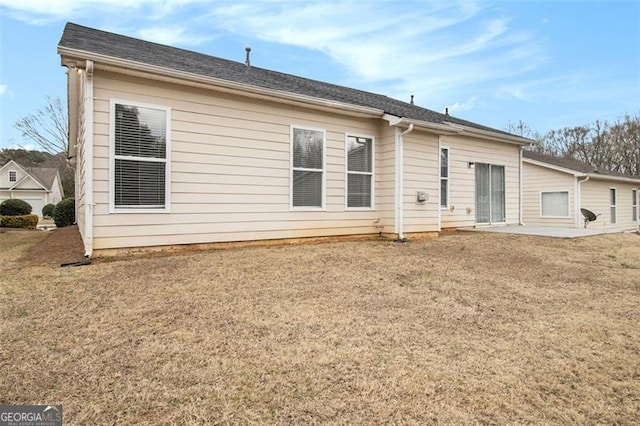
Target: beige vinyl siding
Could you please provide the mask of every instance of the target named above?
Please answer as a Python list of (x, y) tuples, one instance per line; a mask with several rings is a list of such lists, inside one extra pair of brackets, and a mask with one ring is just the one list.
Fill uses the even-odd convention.
[[(34, 179), (30, 176), (26, 176), (26, 179), (23, 175), (20, 179), (15, 187), (14, 186), (15, 190), (29, 190), (44, 191), (43, 186)], [(15, 199), (19, 197), (14, 196)]]
[[(468, 162), (491, 164), (505, 167), (505, 224), (516, 225), (520, 220), (520, 168), (519, 146), (467, 137), (453, 136), (441, 136), (440, 141), (441, 146), (449, 149), (449, 207), (440, 210), (442, 228), (473, 226), (476, 222), (475, 201), (475, 168), (468, 168)], [(434, 171), (435, 181), (439, 183), (438, 165), (436, 162)], [(433, 194), (437, 197), (438, 193)]]
[(391, 233), (396, 232), (395, 227), (395, 138), (395, 129), (383, 121), (379, 123), (378, 136), (376, 139), (375, 153), (376, 157), (375, 166), (375, 187), (376, 191), (375, 198), (375, 207), (381, 220), (379, 224), (378, 232)]
[[(576, 178), (574, 175), (540, 166), (523, 161), (523, 221), (525, 225), (536, 226), (565, 227), (576, 227), (576, 196), (575, 192)], [(541, 208), (541, 193), (544, 192), (568, 192), (569, 206), (569, 218), (556, 218), (542, 217)]]
[[(415, 130), (404, 136), (403, 165), (403, 192), (402, 196), (404, 217), (404, 233), (430, 232), (439, 231), (438, 220), (439, 197), (438, 140), (438, 136)], [(416, 191), (425, 191), (429, 199), (424, 203), (416, 203)]]
[[(13, 162), (6, 164), (0, 168), (0, 188), (9, 188), (14, 186), (18, 182), (26, 176), (26, 174), (21, 168), (16, 166)], [(9, 181), (9, 171), (16, 171), (16, 182)], [(8, 197), (8, 193), (6, 196)]]
[[(302, 237), (375, 233), (374, 222), (381, 218), (378, 196), (383, 197), (382, 206), (387, 205), (388, 191), (377, 173), (386, 174), (389, 137), (377, 138), (380, 123), (376, 120), (338, 115), (225, 94), (101, 72), (94, 74), (94, 204), (94, 249)], [(109, 213), (109, 99), (171, 107), (171, 186), (170, 213)], [(290, 125), (324, 129), (326, 133), (326, 211), (290, 211)], [(376, 211), (345, 211), (345, 133), (376, 135)]]
[[(635, 229), (638, 223), (632, 220), (632, 199), (631, 190), (638, 187), (637, 185), (612, 181), (599, 180), (591, 178), (590, 180), (581, 184), (581, 206), (601, 215), (595, 221), (588, 224), (588, 228), (602, 228), (619, 230), (621, 231)], [(612, 224), (610, 218), (610, 188), (616, 188), (617, 192), (617, 219), (616, 224)]]

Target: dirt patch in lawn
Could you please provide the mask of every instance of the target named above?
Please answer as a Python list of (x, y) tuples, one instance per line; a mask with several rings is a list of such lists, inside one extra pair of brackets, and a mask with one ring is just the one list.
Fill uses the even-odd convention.
[[(0, 276), (0, 403), (62, 403), (67, 423), (157, 424), (228, 423), (307, 424), (383, 423), (504, 424), (638, 424), (640, 404), (640, 237), (628, 234), (599, 236), (573, 240), (495, 234), (467, 233), (401, 244), (390, 242), (354, 242), (203, 252), (162, 257), (121, 259), (80, 268), (28, 266)], [(2, 261), (17, 265), (27, 234), (0, 234), (0, 243), (12, 248)]]
[(38, 244), (33, 245), (22, 258), (20, 262), (22, 266), (36, 266), (41, 265), (60, 266), (61, 264), (82, 261), (84, 258), (84, 248), (78, 228), (75, 224), (74, 226), (59, 228), (49, 231), (39, 231), (46, 234), (46, 237)]

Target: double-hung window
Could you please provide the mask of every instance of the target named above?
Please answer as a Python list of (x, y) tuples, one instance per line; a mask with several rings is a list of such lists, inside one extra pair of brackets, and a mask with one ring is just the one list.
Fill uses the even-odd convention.
[(449, 193), (448, 188), (449, 190), (449, 152), (448, 148), (441, 148), (440, 151), (440, 204), (441, 208), (447, 208), (449, 203), (448, 197)]
[(291, 208), (303, 208), (320, 209), (324, 208), (324, 172), (325, 130), (297, 127), (291, 126), (291, 133), (291, 204)]
[(111, 210), (115, 212), (132, 211), (156, 211), (167, 212), (169, 208), (170, 158), (170, 112), (169, 108), (127, 102), (111, 101), (112, 124), (111, 203)]
[(8, 178), (9, 182), (16, 182), (17, 180), (17, 171), (15, 170), (9, 170), (8, 174)]
[(373, 151), (374, 147), (373, 138), (346, 135), (347, 169), (347, 195), (346, 208), (373, 208), (373, 203), (372, 189), (373, 187)]
[(638, 190), (633, 188), (632, 193), (632, 219), (634, 222), (638, 221)]

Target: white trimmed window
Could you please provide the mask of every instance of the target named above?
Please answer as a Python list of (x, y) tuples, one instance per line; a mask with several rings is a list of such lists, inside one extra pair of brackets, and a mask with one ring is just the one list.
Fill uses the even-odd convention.
[(374, 144), (372, 138), (347, 135), (346, 140), (347, 164), (347, 208), (373, 208), (373, 203), (372, 191), (373, 185), (373, 154)]
[(541, 192), (541, 217), (547, 217), (564, 218), (569, 217), (569, 195), (568, 191), (559, 191), (555, 192)]
[(440, 151), (440, 204), (441, 208), (447, 208), (449, 203), (448, 194), (449, 184), (449, 152), (448, 148), (441, 148)]
[(610, 223), (612, 224), (616, 224), (617, 222), (617, 192), (616, 188), (610, 188)]
[(291, 208), (303, 208), (320, 209), (324, 208), (324, 173), (325, 131), (323, 130), (291, 126)]
[(632, 219), (634, 222), (638, 221), (638, 190), (633, 188), (632, 193)]
[(8, 175), (9, 182), (16, 182), (17, 180), (17, 171), (15, 170), (9, 170)]
[(156, 211), (167, 212), (169, 208), (170, 168), (170, 108), (127, 102), (111, 101), (112, 126), (111, 131), (112, 138), (111, 187), (111, 199), (112, 211), (138, 211), (151, 212)]

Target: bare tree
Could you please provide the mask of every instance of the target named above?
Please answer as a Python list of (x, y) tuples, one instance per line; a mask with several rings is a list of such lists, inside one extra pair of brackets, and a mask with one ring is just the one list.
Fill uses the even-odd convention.
[(521, 120), (516, 123), (512, 123), (514, 122), (509, 121), (506, 131), (515, 135), (535, 140), (539, 142), (541, 140), (541, 136), (538, 132), (533, 130), (528, 124)]
[(67, 163), (68, 133), (68, 123), (66, 111), (66, 107), (58, 97), (54, 98), (47, 96), (45, 106), (15, 122), (14, 127), (21, 132), (21, 136), (33, 142), (42, 150), (52, 155), (58, 169), (59, 169), (63, 187), (67, 196), (72, 196), (74, 192), (74, 173), (72, 167)]
[(598, 120), (590, 124), (553, 130), (541, 135), (522, 121), (508, 124), (507, 132), (537, 140), (539, 144), (532, 147), (536, 152), (574, 159), (589, 164), (600, 169), (623, 173), (634, 176), (640, 176), (640, 115), (632, 116), (626, 115), (612, 123)]
[(66, 110), (60, 98), (52, 98), (48, 96), (46, 98), (47, 102), (45, 106), (17, 121), (13, 126), (21, 132), (21, 136), (34, 142), (43, 150), (53, 155), (67, 152), (68, 142), (68, 124)]

